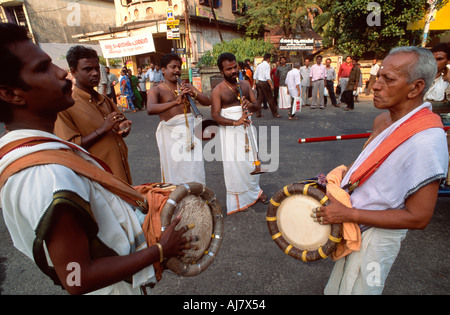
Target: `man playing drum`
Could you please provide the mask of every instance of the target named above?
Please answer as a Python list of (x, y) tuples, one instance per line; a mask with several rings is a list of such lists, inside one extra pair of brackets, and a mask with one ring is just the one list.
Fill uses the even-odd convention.
[(225, 53), (219, 56), (218, 65), (221, 72), (225, 79), (216, 86), (212, 92), (211, 99), (212, 103), (211, 116), (220, 126), (220, 133), (225, 183), (227, 191), (227, 213), (230, 214), (247, 209), (259, 200), (266, 203), (267, 197), (259, 187), (259, 175), (252, 175), (250, 174), (255, 168), (250, 151), (258, 149), (249, 147), (247, 138), (250, 134), (246, 133), (246, 128), (255, 128), (248, 123), (250, 114), (245, 111), (256, 110), (257, 101), (255, 96), (249, 83), (244, 80), (239, 82), (243, 95), (240, 95), (237, 81), (239, 68), (234, 55), (229, 53)]
[(190, 182), (197, 182), (205, 184), (205, 172), (201, 141), (194, 136), (194, 116), (191, 112), (190, 105), (186, 95), (190, 95), (195, 100), (204, 105), (210, 105), (210, 101), (208, 97), (203, 94), (190, 84), (186, 84), (178, 85), (178, 80), (181, 75), (182, 60), (177, 54), (168, 54), (163, 57), (160, 62), (162, 71), (164, 76), (164, 81), (150, 90), (148, 94), (147, 110), (149, 115), (159, 115), (161, 121), (156, 132), (156, 137), (160, 155), (161, 171), (162, 183), (180, 184)]
[[(446, 137), (439, 119), (430, 110), (432, 104), (423, 101), (423, 96), (431, 85), (436, 74), (436, 63), (430, 51), (415, 47), (400, 47), (392, 50), (384, 60), (378, 74), (378, 79), (373, 87), (375, 108), (386, 110), (374, 120), (372, 135), (361, 154), (349, 168), (340, 167), (342, 178), (340, 186), (350, 193), (351, 207), (347, 207), (328, 193), (329, 197), (332, 202), (329, 206), (317, 208), (313, 214), (319, 223), (330, 224), (349, 222), (358, 224), (362, 232), (360, 250), (352, 252), (343, 258), (338, 259), (325, 289), (325, 294), (381, 294), (389, 271), (397, 256), (401, 242), (405, 237), (408, 229), (424, 229), (431, 219), (438, 195), (439, 181), (446, 176), (448, 165), (448, 153), (446, 149)], [(376, 149), (397, 141), (398, 131), (405, 131), (404, 125), (412, 126), (414, 130), (428, 122), (431, 127), (420, 131), (411, 131), (412, 136), (399, 145), (394, 147), (392, 152), (368, 179), (361, 184), (350, 182), (354, 175), (360, 171), (364, 162), (372, 159), (380, 151)], [(425, 121), (417, 122), (420, 115), (425, 116)], [(338, 168), (332, 172), (338, 173)]]
[[(96, 182), (78, 174), (67, 167), (57, 164), (34, 165), (10, 176), (1, 188), (0, 206), (3, 210), (4, 219), (16, 247), (36, 262), (43, 271), (53, 270), (48, 266), (54, 266), (53, 281), (59, 281), (70, 294), (81, 294), (91, 292), (99, 294), (131, 294), (140, 292), (140, 286), (156, 281), (153, 265), (166, 258), (183, 255), (183, 250), (191, 246), (183, 235), (188, 228), (174, 231), (178, 218), (163, 233), (158, 244), (147, 247), (134, 207)], [(52, 134), (58, 113), (74, 105), (72, 94), (72, 81), (66, 80), (67, 72), (52, 64), (50, 57), (29, 39), (26, 30), (16, 25), (1, 23), (0, 28), (0, 53), (7, 66), (2, 68), (0, 87), (0, 121), (4, 122), (8, 132), (0, 140), (1, 159), (0, 166), (3, 182), (5, 169), (9, 170), (12, 164), (38, 152), (71, 151), (79, 162), (99, 166), (94, 168), (102, 173), (100, 164), (85, 150), (74, 144), (64, 141)], [(17, 147), (19, 142), (30, 137), (42, 139), (36, 144)]]

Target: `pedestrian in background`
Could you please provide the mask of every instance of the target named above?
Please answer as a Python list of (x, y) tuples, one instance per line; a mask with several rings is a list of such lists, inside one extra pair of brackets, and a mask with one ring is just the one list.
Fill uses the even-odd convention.
[(342, 102), (341, 100), (343, 93), (346, 89), (346, 86), (348, 82), (351, 70), (353, 67), (352, 59), (351, 55), (346, 57), (346, 62), (341, 64), (338, 71), (338, 81), (341, 89), (341, 93), (339, 99), (340, 106)]
[(142, 70), (142, 68), (138, 68), (138, 73), (137, 77), (138, 81), (138, 87), (139, 93), (141, 97), (142, 101), (142, 108), (146, 108), (147, 100), (146, 79), (145, 75)]
[(280, 109), (285, 109), (290, 108), (291, 98), (289, 94), (288, 89), (286, 82), (286, 77), (288, 73), (291, 69), (291, 66), (287, 64), (287, 59), (284, 56), (280, 57), (280, 65), (278, 68), (277, 66), (276, 75), (279, 79), (279, 82), (278, 105)]
[(147, 71), (145, 75), (147, 80), (150, 82), (150, 89), (154, 87), (154, 78), (155, 72), (156, 72), (154, 63), (151, 63), (150, 66), (149, 70)]
[(109, 85), (107, 89), (107, 95), (116, 105), (117, 103), (117, 97), (115, 91), (115, 87), (118, 83), (119, 81), (116, 75), (115, 75), (111, 72), (109, 67), (105, 67), (106, 73), (108, 77), (108, 81)]
[(263, 63), (259, 64), (256, 70), (254, 75), (254, 79), (256, 83), (257, 95), (257, 100), (258, 108), (256, 113), (256, 117), (262, 117), (261, 112), (261, 105), (263, 102), (265, 97), (270, 107), (273, 117), (277, 118), (281, 118), (281, 115), (278, 114), (278, 109), (276, 105), (274, 100), (273, 93), (274, 87), (270, 77), (270, 67), (269, 62), (271, 58), (271, 54), (266, 53), (263, 58), (264, 58)]
[(346, 88), (342, 94), (341, 99), (341, 101), (347, 104), (347, 107), (343, 110), (349, 111), (354, 109), (354, 95), (356, 95), (357, 91), (358, 84), (360, 79), (361, 71), (360, 69), (357, 65), (357, 59), (353, 59), (352, 61), (353, 65), (352, 69), (351, 69), (348, 81), (346, 85)]
[(301, 92), (302, 104), (304, 104), (304, 106), (311, 106), (308, 102), (309, 98), (310, 78), (310, 70), (311, 72), (310, 63), (310, 59), (306, 58), (304, 62), (304, 65), (300, 68), (301, 82)]
[(373, 63), (371, 67), (370, 74), (369, 82), (367, 87), (366, 94), (366, 95), (370, 95), (371, 93), (372, 88), (376, 80), (378, 71), (379, 71), (380, 67), (377, 63), (377, 58), (373, 59)]
[[(332, 104), (333, 106), (337, 107), (337, 103), (335, 94), (334, 89), (334, 81), (336, 78), (336, 73), (335, 69), (331, 65), (331, 59), (327, 57), (326, 62), (327, 75), (326, 84), (326, 88)], [(324, 99), (324, 103), (326, 107), (327, 101), (327, 97), (325, 95)]]
[(324, 109), (324, 95), (325, 81), (327, 77), (327, 71), (325, 65), (322, 64), (322, 56), (316, 56), (316, 63), (311, 68), (310, 79), (310, 83), (312, 87), (312, 100), (311, 109), (315, 109), (318, 104), (320, 109)]

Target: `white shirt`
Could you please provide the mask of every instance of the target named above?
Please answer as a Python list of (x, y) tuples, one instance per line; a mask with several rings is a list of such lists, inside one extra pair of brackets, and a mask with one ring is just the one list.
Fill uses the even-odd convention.
[(271, 70), (270, 67), (269, 63), (266, 61), (264, 61), (260, 64), (259, 64), (256, 70), (254, 75), (254, 79), (260, 81), (266, 81), (271, 80), (270, 73)]
[(295, 68), (291, 70), (287, 74), (285, 82), (289, 90), (292, 89), (296, 89), (297, 87), (297, 85), (301, 85), (300, 70)]
[(149, 81), (152, 82), (154, 81), (154, 76), (156, 72), (156, 69), (149, 69), (146, 74), (145, 77), (146, 75), (146, 79), (147, 77)]
[[(134, 251), (146, 248), (146, 243), (136, 250), (136, 238), (144, 232), (132, 206), (106, 189), (98, 183), (87, 178), (79, 175), (67, 167), (54, 164), (30, 167), (11, 176), (0, 191), (0, 206), (3, 210), (4, 219), (12, 238), (15, 247), (33, 260), (33, 243), (36, 237), (35, 231), (42, 217), (53, 203), (54, 193), (63, 191), (76, 193), (84, 201), (88, 202), (99, 229), (97, 236), (101, 241), (120, 255), (127, 255)], [(133, 285), (122, 281), (94, 292), (92, 294), (140, 294), (139, 286), (149, 280), (156, 282), (153, 266), (149, 266), (136, 273), (133, 277)], [(28, 147), (24, 147), (11, 151), (0, 160), (0, 172), (12, 162), (21, 157), (40, 150), (55, 149), (71, 149), (63, 143), (57, 142), (50, 142)], [(60, 139), (53, 135), (42, 131), (28, 129), (12, 131), (8, 133), (0, 139), (0, 148), (14, 140), (29, 137), (44, 137)], [(84, 154), (85, 150), (81, 148), (76, 153), (92, 163), (98, 165), (90, 156)], [(52, 266), (51, 259), (47, 257), (48, 263)]]
[[(448, 168), (448, 155), (446, 135), (442, 128), (430, 128), (416, 134), (407, 140), (392, 152), (389, 156), (370, 177), (368, 180), (354, 190), (351, 196), (351, 203), (354, 208), (373, 210), (398, 209), (403, 207), (407, 198), (430, 181), (445, 178)], [(410, 117), (426, 106), (431, 109), (431, 104), (426, 102), (409, 113), (390, 126), (376, 137), (361, 153), (351, 167), (342, 181), (342, 185), (346, 184), (355, 170), (360, 166), (382, 141), (386, 139), (395, 129)]]
[(374, 75), (376, 76), (379, 70), (380, 66), (377, 64), (373, 64), (375, 65), (372, 65), (370, 73), (370, 75)]
[(309, 86), (310, 84), (310, 76), (311, 68), (306, 66), (302, 66), (300, 69), (301, 79), (301, 85), (304, 86)]
[(441, 75), (433, 81), (433, 83), (425, 95), (424, 100), (435, 101), (444, 101), (445, 99), (445, 93), (449, 93), (450, 92), (446, 90), (448, 90), (450, 86), (449, 82), (448, 82), (443, 79), (443, 75)]

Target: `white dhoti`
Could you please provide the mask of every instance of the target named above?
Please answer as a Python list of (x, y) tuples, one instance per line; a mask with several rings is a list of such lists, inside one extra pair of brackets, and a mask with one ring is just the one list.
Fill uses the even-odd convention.
[(324, 292), (327, 295), (380, 295), (383, 291), (386, 279), (401, 247), (401, 243), (405, 237), (408, 230), (404, 229), (389, 229), (371, 228), (362, 234), (361, 248), (360, 250), (340, 259), (336, 262)]
[(176, 185), (189, 182), (196, 182), (206, 184), (205, 179), (205, 172), (201, 140), (195, 137), (193, 133), (195, 117), (191, 114), (187, 114), (187, 124), (184, 113), (176, 116), (167, 121), (161, 121), (158, 126), (156, 133), (157, 143), (160, 155), (161, 173), (162, 182)]
[(290, 111), (290, 115), (292, 116), (296, 114), (301, 112), (302, 104), (303, 106), (301, 96), (298, 91), (297, 88), (291, 88), (288, 90), (291, 98), (292, 106)]
[[(252, 149), (253, 150), (258, 148), (251, 148), (251, 142), (249, 139), (249, 152), (245, 152), (246, 144), (246, 131), (243, 125), (235, 127), (231, 126), (220, 126), (220, 135), (225, 184), (227, 192), (226, 196), (227, 210), (227, 214), (231, 214), (245, 209), (256, 203), (262, 193), (259, 183), (260, 175), (253, 175), (249, 174), (255, 169), (254, 163), (255, 161)], [(238, 106), (222, 109), (221, 116), (229, 119), (238, 120), (242, 115), (242, 108)], [(252, 126), (255, 137), (254, 143), (256, 144), (256, 129)]]
[(280, 86), (279, 88), (278, 105), (280, 109), (289, 109), (291, 106), (291, 98), (288, 92), (288, 90), (287, 86)]

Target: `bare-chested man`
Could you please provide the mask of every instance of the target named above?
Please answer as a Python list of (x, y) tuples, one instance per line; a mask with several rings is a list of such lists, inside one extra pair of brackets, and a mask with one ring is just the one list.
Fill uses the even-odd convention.
[(163, 57), (160, 63), (164, 78), (163, 82), (150, 90), (148, 94), (147, 109), (149, 115), (159, 115), (161, 121), (156, 132), (157, 142), (160, 154), (161, 172), (162, 182), (174, 184), (179, 184), (189, 182), (197, 182), (205, 184), (205, 175), (201, 140), (197, 139), (193, 134), (195, 118), (191, 111), (187, 95), (198, 102), (203, 105), (210, 105), (210, 101), (208, 97), (203, 94), (190, 84), (177, 85), (177, 81), (181, 74), (182, 59), (176, 54), (168, 54)]
[[(248, 81), (244, 81), (237, 82), (239, 68), (234, 55), (229, 53), (219, 55), (218, 66), (225, 80), (218, 84), (212, 92), (211, 98), (212, 104), (211, 116), (220, 126), (221, 143), (225, 182), (227, 193), (227, 213), (230, 214), (247, 209), (259, 200), (265, 203), (268, 199), (259, 186), (259, 175), (251, 175), (250, 173), (255, 169), (253, 157), (251, 151), (255, 148), (251, 148), (246, 140), (251, 134), (247, 133), (247, 128), (253, 128), (253, 134), (256, 134), (256, 130), (253, 126), (249, 126), (251, 113), (247, 112), (256, 110), (257, 100)], [(242, 98), (237, 84), (240, 84), (242, 92)]]

